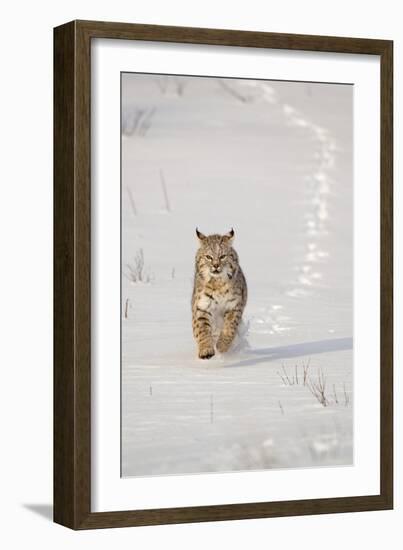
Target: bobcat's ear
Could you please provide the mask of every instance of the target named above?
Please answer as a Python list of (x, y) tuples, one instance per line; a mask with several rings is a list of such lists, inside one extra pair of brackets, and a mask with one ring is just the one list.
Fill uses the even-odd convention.
[(202, 242), (206, 239), (206, 236), (199, 231), (197, 227), (196, 229), (196, 234), (199, 240)]
[(228, 241), (226, 242), (231, 242), (233, 240), (234, 236), (234, 232), (233, 227), (228, 233), (223, 236), (223, 240)]

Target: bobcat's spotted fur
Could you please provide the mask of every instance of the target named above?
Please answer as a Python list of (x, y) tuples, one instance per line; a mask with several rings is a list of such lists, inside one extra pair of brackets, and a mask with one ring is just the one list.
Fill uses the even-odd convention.
[(196, 229), (200, 245), (196, 255), (194, 286), (192, 298), (192, 319), (193, 333), (198, 346), (198, 354), (201, 359), (210, 359), (215, 353), (215, 348), (220, 352), (226, 352), (233, 341), (237, 331), (247, 299), (247, 287), (245, 278), (240, 266), (238, 256), (232, 245), (234, 234), (233, 229), (227, 235), (215, 235), (205, 236)]

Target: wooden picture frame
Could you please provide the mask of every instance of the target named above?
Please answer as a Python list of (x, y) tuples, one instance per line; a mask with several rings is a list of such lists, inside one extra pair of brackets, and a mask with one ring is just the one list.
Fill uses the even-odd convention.
[[(103, 528), (316, 514), (392, 509), (393, 505), (393, 292), (392, 189), (393, 167), (393, 45), (391, 41), (355, 38), (343, 38), (210, 29), (83, 21), (73, 21), (54, 29), (54, 341), (54, 521), (73, 529)], [(368, 496), (175, 508), (102, 512), (91, 513), (91, 370), (90, 366), (91, 350), (91, 254), (90, 224), (91, 218), (90, 125), (91, 41), (95, 38), (102, 38), (247, 47), (362, 54), (380, 56), (381, 76), (381, 172), (380, 176), (381, 210), (381, 419), (380, 493)]]

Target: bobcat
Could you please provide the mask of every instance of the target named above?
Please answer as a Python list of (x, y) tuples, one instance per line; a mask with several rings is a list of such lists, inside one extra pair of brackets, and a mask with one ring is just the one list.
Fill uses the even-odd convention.
[(194, 285), (192, 300), (192, 321), (193, 333), (198, 346), (198, 356), (202, 359), (208, 359), (215, 355), (215, 348), (220, 352), (227, 352), (235, 337), (247, 299), (247, 287), (245, 278), (240, 266), (237, 253), (232, 247), (234, 233), (233, 229), (225, 235), (214, 234), (209, 236), (204, 235), (196, 229), (196, 233), (199, 240), (200, 246), (196, 254)]

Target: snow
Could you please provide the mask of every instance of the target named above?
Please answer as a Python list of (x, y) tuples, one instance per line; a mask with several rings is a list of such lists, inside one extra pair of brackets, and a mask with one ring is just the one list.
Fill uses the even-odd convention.
[[(352, 193), (352, 87), (344, 85), (122, 74), (122, 476), (139, 476), (345, 465), (353, 462)], [(235, 229), (235, 246), (248, 283), (248, 300), (241, 332), (232, 351), (206, 361), (198, 360), (192, 334), (190, 303), (196, 246), (195, 226), (207, 234)], [(322, 377), (325, 383), (326, 407), (313, 395)], [(140, 281), (137, 264), (142, 253), (144, 264)]]

